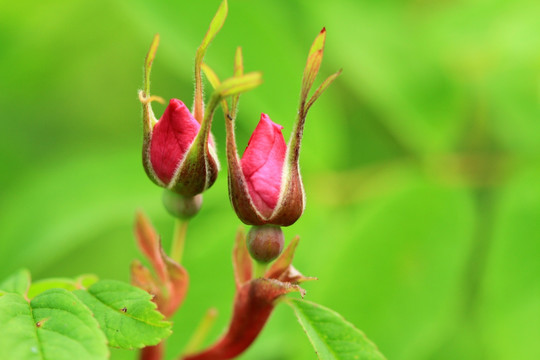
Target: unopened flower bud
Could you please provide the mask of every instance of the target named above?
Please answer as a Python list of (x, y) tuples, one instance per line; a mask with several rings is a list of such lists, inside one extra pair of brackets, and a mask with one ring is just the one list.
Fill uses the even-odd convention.
[(305, 203), (305, 196), (299, 168), (299, 155), (304, 126), (308, 111), (315, 101), (340, 73), (336, 73), (325, 80), (308, 101), (308, 94), (312, 86), (321, 64), (326, 33), (324, 28), (316, 38), (310, 50), (303, 77), (299, 111), (289, 142), (287, 146), (281, 131), (283, 127), (273, 122), (267, 114), (261, 114), (261, 118), (249, 141), (248, 145), (241, 159), (239, 158), (234, 134), (234, 118), (230, 117), (227, 121), (227, 157), (229, 169), (229, 193), (232, 204), (239, 218), (245, 223), (251, 225), (263, 225), (268, 224), (284, 226), (288, 226), (297, 221), (304, 211)]
[[(201, 193), (212, 185), (216, 179), (219, 168), (219, 164), (210, 132), (211, 119), (200, 124), (187, 108), (181, 100), (171, 99), (160, 120), (152, 126), (144, 126), (150, 132), (144, 136), (149, 140), (144, 142), (143, 151), (143, 164), (148, 175), (156, 184), (171, 190), (186, 197), (191, 197)], [(150, 104), (144, 104), (144, 97), (140, 97), (144, 107)], [(146, 117), (144, 121), (149, 121)]]
[(264, 225), (262, 226), (253, 226), (250, 230), (247, 237), (247, 246), (250, 253), (255, 260), (261, 263), (267, 263), (277, 258), (282, 252), (284, 244), (284, 236), (280, 226)]
[(224, 0), (218, 9), (203, 40), (196, 53), (195, 66), (195, 98), (193, 112), (189, 111), (182, 101), (175, 99), (171, 99), (161, 118), (157, 121), (151, 106), (151, 101), (158, 100), (163, 101), (160, 97), (150, 96), (150, 71), (157, 49), (159, 41), (159, 35), (155, 36), (145, 61), (143, 90), (139, 91), (139, 97), (143, 107), (143, 166), (150, 179), (158, 185), (175, 192), (186, 197), (196, 196), (212, 186), (216, 179), (219, 168), (219, 164), (210, 130), (214, 111), (217, 106), (216, 102), (204, 110), (201, 66), (208, 46), (224, 24), (228, 9), (227, 1)]
[(201, 207), (203, 199), (202, 194), (190, 197), (185, 197), (169, 190), (165, 189), (162, 198), (165, 209), (173, 216), (177, 218), (186, 220), (191, 218), (198, 213)]

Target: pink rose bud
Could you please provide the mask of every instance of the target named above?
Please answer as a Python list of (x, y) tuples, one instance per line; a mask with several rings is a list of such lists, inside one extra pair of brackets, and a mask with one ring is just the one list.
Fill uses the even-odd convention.
[[(229, 170), (229, 193), (232, 204), (239, 218), (248, 225), (263, 225), (268, 224), (286, 226), (293, 224), (302, 215), (305, 204), (305, 196), (299, 168), (299, 158), (300, 148), (304, 126), (308, 111), (315, 101), (340, 73), (333, 74), (323, 82), (308, 101), (308, 95), (321, 65), (326, 34), (324, 27), (315, 40), (309, 52), (302, 82), (300, 105), (297, 118), (288, 145), (286, 145), (281, 131), (282, 126), (272, 122), (267, 114), (262, 114), (260, 121), (253, 133), (241, 160), (238, 156), (234, 132), (234, 118), (229, 115), (226, 126), (227, 134), (227, 154)], [(235, 114), (235, 105), (230, 113)], [(241, 70), (241, 57), (238, 65)]]
[[(215, 182), (219, 168), (219, 164), (210, 130), (214, 113), (220, 102), (226, 98), (251, 90), (262, 82), (261, 74), (256, 72), (228, 79), (216, 89), (204, 108), (201, 70), (205, 53), (210, 43), (224, 23), (227, 13), (227, 1), (223, 0), (210, 25), (209, 29), (197, 51), (195, 59), (195, 96), (193, 112), (190, 112), (183, 102), (177, 99), (172, 99), (158, 122), (151, 107), (151, 101), (163, 101), (158, 97), (150, 95), (150, 72), (159, 41), (159, 35), (155, 36), (145, 61), (143, 90), (138, 93), (143, 107), (143, 165), (150, 179), (158, 185), (189, 199), (203, 192)], [(180, 214), (180, 217), (189, 217), (191, 214)], [(176, 208), (189, 206), (180, 204)]]
[(187, 198), (193, 197), (201, 193), (208, 188), (215, 182), (219, 169), (219, 165), (210, 131), (213, 115), (216, 108), (221, 100), (240, 91), (249, 90), (249, 86), (239, 90), (233, 84), (217, 93), (213, 94), (206, 110), (204, 106), (201, 67), (208, 47), (224, 24), (228, 10), (227, 0), (223, 0), (211, 22), (208, 30), (201, 44), (197, 50), (195, 58), (195, 91), (193, 112), (190, 112), (183, 102), (177, 99), (171, 99), (160, 120), (156, 120), (150, 103), (161, 98), (150, 95), (150, 72), (159, 42), (159, 35), (155, 36), (145, 61), (143, 90), (139, 91), (139, 97), (143, 107), (143, 164), (148, 175), (153, 182)]
[(246, 149), (241, 160), (241, 168), (245, 178), (250, 197), (257, 210), (264, 216), (269, 217), (275, 208), (279, 200), (284, 161), (285, 161), (286, 145), (281, 131), (283, 127), (275, 123), (269, 118), (267, 114), (261, 114), (261, 118), (249, 141)]
[(237, 214), (244, 223), (252, 225), (260, 225), (269, 224), (285, 226), (293, 224), (302, 214), (304, 207), (304, 193), (297, 162), (293, 163), (281, 131), (282, 127), (271, 120), (266, 114), (262, 114), (259, 122), (249, 141), (248, 145), (241, 160), (238, 160), (232, 131), (228, 131), (228, 137), (227, 146), (229, 166), (230, 198)]
[[(160, 120), (154, 125), (149, 127), (149, 133), (144, 135), (149, 139), (144, 142), (143, 153), (143, 164), (148, 175), (156, 184), (171, 190), (186, 197), (191, 197), (201, 193), (212, 185), (216, 179), (219, 168), (219, 164), (211, 137), (209, 129), (201, 132), (201, 126), (181, 100), (171, 99)], [(210, 127), (210, 121), (205, 124)]]
[[(196, 111), (193, 115), (181, 100), (171, 99), (161, 118), (157, 121), (150, 102), (163, 100), (158, 97), (150, 96), (150, 72), (160, 38), (156, 34), (146, 58), (145, 66), (144, 89), (139, 92), (139, 97), (143, 107), (143, 164), (146, 172), (151, 180), (158, 185), (177, 193), (185, 197), (192, 197), (201, 193), (212, 185), (216, 179), (219, 166), (210, 130), (214, 109), (210, 109), (208, 116), (204, 116), (202, 110)], [(202, 89), (196, 88), (196, 94), (201, 93)]]

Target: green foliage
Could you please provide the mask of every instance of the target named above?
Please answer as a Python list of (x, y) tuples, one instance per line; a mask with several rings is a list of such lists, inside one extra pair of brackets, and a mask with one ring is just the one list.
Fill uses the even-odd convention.
[(85, 290), (77, 290), (73, 293), (91, 309), (105, 334), (111, 346), (127, 349), (140, 348), (149, 345), (155, 345), (171, 333), (171, 323), (164, 321), (164, 316), (156, 310), (156, 305), (151, 302), (151, 295), (140, 289), (119, 281), (104, 280), (98, 282)]
[(223, 26), (225, 22), (227, 16), (228, 8), (227, 0), (223, 0), (218, 9), (214, 17), (211, 22), (207, 32), (197, 52), (196, 58), (196, 62), (202, 63), (204, 56), (208, 47), (217, 34)]
[(29, 304), (22, 295), (13, 293), (0, 296), (0, 357), (4, 359), (33, 360), (70, 360), (75, 358), (83, 360), (103, 360), (108, 358), (107, 340), (89, 309), (70, 292), (64, 289), (50, 289), (35, 297)]
[(86, 360), (108, 359), (109, 353), (107, 345), (127, 349), (141, 348), (150, 345), (155, 345), (170, 334), (171, 324), (163, 320), (163, 315), (158, 312), (149, 294), (138, 288), (122, 282), (110, 280), (97, 281), (94, 275), (81, 275), (75, 280), (64, 278), (45, 279), (30, 285), (30, 274), (24, 268), (0, 283), (0, 334), (0, 358), (28, 360), (64, 360), (76, 358)]
[[(299, 234), (303, 240), (294, 264), (304, 274), (321, 279), (305, 285), (308, 299), (331, 307), (363, 329), (389, 359), (412, 360), (540, 359), (540, 333), (540, 231), (540, 108), (538, 104), (538, 60), (540, 56), (540, 1), (319, 1), (302, 0), (276, 1), (230, 1), (227, 21), (206, 52), (205, 60), (223, 80), (231, 75), (235, 48), (242, 45), (246, 72), (263, 71), (264, 84), (241, 98), (237, 121), (238, 148), (243, 149), (262, 111), (289, 130), (296, 116), (303, 69), (312, 39), (324, 25), (328, 34), (318, 82), (342, 67), (344, 71), (309, 111), (300, 159), (307, 200), (304, 216), (284, 233), (287, 240)], [(184, 2), (24, 0), (0, 2), (0, 67), (6, 69), (0, 82), (1, 119), (4, 136), (0, 144), (0, 279), (26, 265), (37, 279), (94, 272), (100, 277), (127, 281), (130, 261), (138, 256), (131, 231), (135, 209), (145, 209), (159, 231), (168, 250), (174, 224), (160, 203), (161, 189), (151, 184), (141, 167), (141, 115), (136, 93), (142, 86), (142, 62), (153, 36), (159, 31), (162, 42), (152, 70), (152, 94), (193, 102), (193, 57), (221, 0)], [(228, 322), (234, 290), (230, 254), (239, 222), (228, 203), (224, 148), (224, 122), (218, 110), (212, 128), (223, 168), (215, 185), (205, 194), (201, 213), (190, 223), (183, 262), (192, 279), (186, 301), (174, 321), (166, 358), (175, 359), (208, 308), (216, 307), (220, 314), (210, 338), (217, 338)], [(241, 360), (313, 360), (313, 351), (300, 327), (291, 325), (289, 309), (278, 305), (261, 337)], [(491, 201), (480, 205), (477, 184), (466, 181), (465, 171), (503, 166), (504, 174), (487, 187)], [(135, 359), (135, 351), (112, 350), (111, 360)], [(484, 153), (489, 162), (483, 164), (468, 162), (470, 155)], [(490, 141), (470, 141), (474, 129)], [(154, 103), (157, 117), (165, 107)]]
[(324, 360), (384, 360), (385, 358), (379, 351), (375, 345), (359, 330), (340, 315), (333, 311), (320, 305), (307, 301), (296, 299), (290, 299), (285, 302), (293, 308), (297, 318), (304, 330), (314, 348), (319, 359)]
[(0, 291), (8, 293), (14, 293), (22, 295), (26, 294), (30, 285), (30, 272), (26, 269), (22, 269), (10, 276), (0, 283)]

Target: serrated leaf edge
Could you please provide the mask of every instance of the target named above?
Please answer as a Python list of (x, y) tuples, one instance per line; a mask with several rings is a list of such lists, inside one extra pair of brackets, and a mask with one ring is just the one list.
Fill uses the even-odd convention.
[[(127, 349), (125, 350), (139, 349), (148, 346), (156, 345), (160, 342), (168, 337), (172, 334), (172, 323), (163, 319), (165, 319), (162, 313), (157, 310), (157, 305), (152, 301), (152, 296), (145, 291), (131, 285), (128, 285), (138, 290), (141, 290), (146, 299), (151, 305), (153, 310), (161, 316), (160, 322), (156, 324), (145, 321), (135, 317), (128, 313), (115, 308), (104, 302), (94, 294), (89, 291), (94, 285), (104, 281), (113, 281), (111, 280), (99, 280), (87, 289), (79, 289), (76, 291), (82, 291), (86, 293), (108, 308), (116, 312), (121, 312), (123, 316), (127, 316), (134, 320), (147, 325), (167, 330), (166, 336), (149, 338), (150, 341), (146, 342), (134, 343), (133, 346), (122, 347), (118, 346), (118, 348)], [(74, 292), (75, 296), (88, 307), (84, 302), (84, 300), (78, 297), (76, 292)], [(105, 336), (108, 339), (106, 331), (102, 329)], [(113, 291), (103, 291), (99, 293), (115, 292)], [(91, 312), (95, 318), (94, 312), (90, 309)]]
[[(310, 304), (317, 308), (321, 308), (333, 314), (340, 318), (343, 322), (351, 327), (359, 333), (363, 338), (366, 342), (373, 346), (381, 357), (381, 359), (386, 359), (375, 344), (366, 336), (364, 332), (359, 329), (353, 324), (347, 320), (340, 314), (333, 310), (316, 303), (309, 301), (297, 299), (288, 298), (283, 302), (286, 302), (293, 310), (298, 321), (302, 327), (314, 349), (317, 355), (320, 360), (327, 360), (329, 359), (324, 359), (319, 356), (318, 348), (316, 346), (313, 340), (312, 336), (310, 336), (303, 321), (299, 317), (300, 310), (292, 304), (295, 302), (302, 302)], [(312, 327), (315, 333), (317, 333), (322, 342), (323, 342), (327, 345), (327, 349), (334, 355), (335, 359), (339, 359), (339, 354), (335, 353), (332, 347), (328, 346), (324, 336), (321, 336), (321, 333)]]
[[(106, 358), (110, 358), (110, 352), (108, 349), (108, 340), (106, 335), (101, 328), (100, 324), (95, 317), (91, 309), (80, 299), (71, 291), (65, 289), (57, 288), (52, 288), (44, 291), (36, 295), (34, 299), (41, 296), (50, 295), (47, 293), (63, 293), (64, 295), (69, 294), (68, 296), (73, 296), (77, 300), (79, 304), (87, 310), (94, 324), (102, 336), (104, 341), (107, 348), (107, 353)], [(30, 314), (34, 325), (34, 331), (36, 342), (38, 346), (39, 355), (41, 359), (46, 359), (43, 349), (42, 343), (43, 342), (38, 332), (39, 327), (37, 325), (39, 321), (38, 321), (34, 315), (34, 309), (32, 306), (32, 300), (27, 299), (23, 296), (19, 294), (13, 293), (12, 295), (19, 296), (24, 299), (29, 309)], [(58, 332), (51, 329), (47, 329), (50, 331), (60, 335), (60, 336), (69, 338), (71, 340), (77, 342), (75, 339), (70, 338), (63, 334)], [(49, 307), (49, 309), (54, 310), (67, 312), (71, 314), (77, 316), (70, 311), (63, 309)], [(87, 352), (85, 353), (92, 356), (84, 346), (82, 348)]]

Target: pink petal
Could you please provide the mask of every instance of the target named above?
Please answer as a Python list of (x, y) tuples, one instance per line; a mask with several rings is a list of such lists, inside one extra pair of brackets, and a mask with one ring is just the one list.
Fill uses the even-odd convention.
[(189, 111), (182, 101), (175, 99), (171, 99), (161, 118), (154, 127), (150, 147), (150, 158), (152, 165), (154, 171), (160, 180), (167, 184), (171, 181), (175, 171), (198, 133), (200, 125)]
[(282, 126), (271, 121), (267, 114), (261, 114), (261, 118), (249, 141), (241, 161), (242, 171), (245, 177), (250, 195), (255, 206), (263, 216), (269, 217), (276, 206), (279, 198), (282, 176), (282, 172), (287, 148), (281, 130)]

